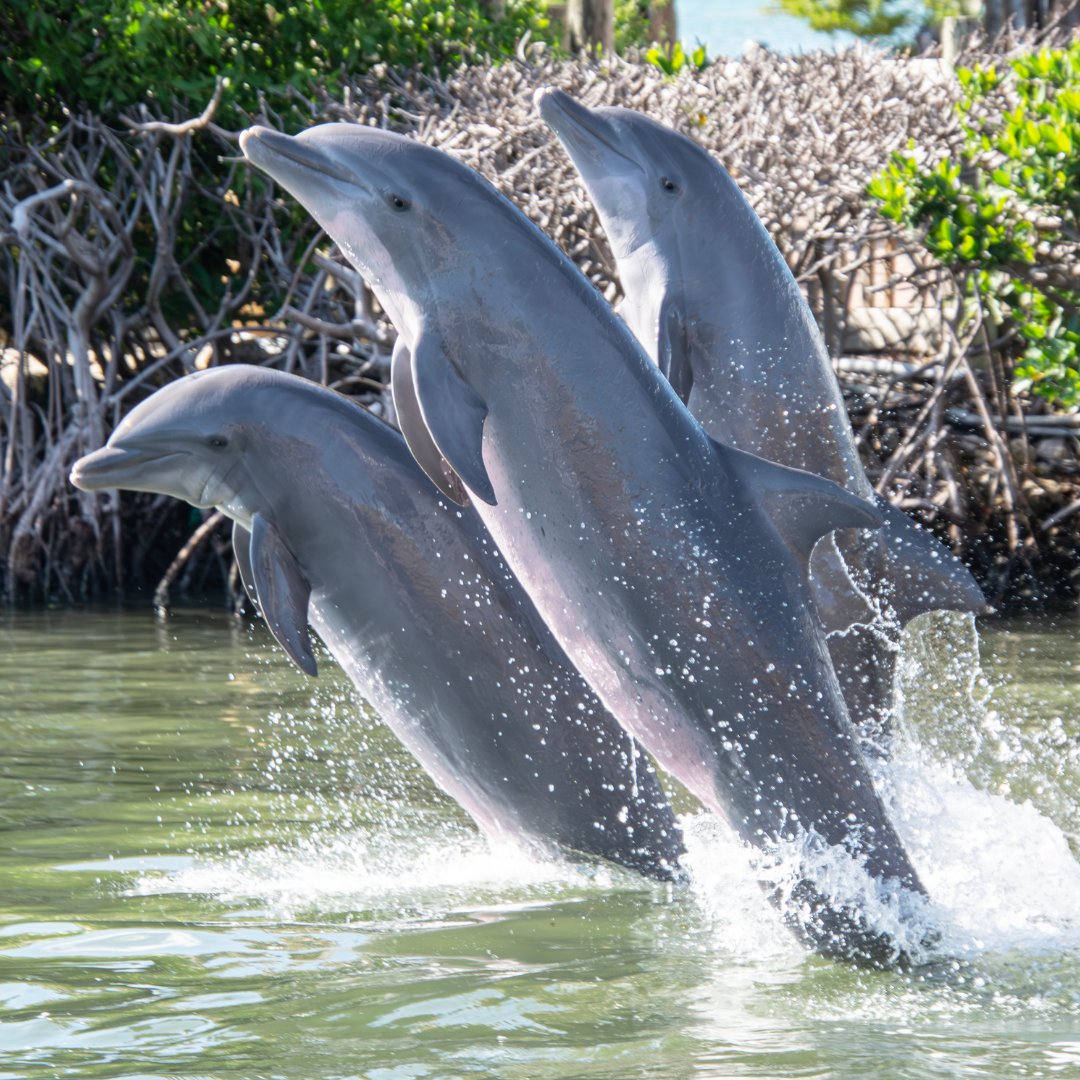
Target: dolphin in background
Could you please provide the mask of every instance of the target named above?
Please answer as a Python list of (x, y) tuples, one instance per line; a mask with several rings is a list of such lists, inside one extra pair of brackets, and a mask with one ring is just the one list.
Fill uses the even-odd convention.
[(458, 802), (489, 837), (524, 837), (534, 845), (603, 857), (663, 881), (676, 878), (683, 849), (680, 830), (650, 762), (602, 707), (563, 654), (492, 545), (475, 513), (447, 507), (411, 457), (399, 433), (346, 398), (305, 379), (260, 367), (238, 365), (192, 374), (159, 390), (129, 413), (103, 448), (76, 462), (71, 481), (84, 490), (119, 488), (168, 494), (201, 507), (219, 506), (234, 522), (233, 542), (243, 581), (282, 647), (305, 672), (314, 675), (316, 664), (306, 630), (310, 621), (357, 688), (443, 790)]
[(557, 135), (581, 176), (611, 244), (625, 296), (619, 312), (711, 437), (770, 460), (826, 476), (864, 499), (876, 499), (885, 523), (876, 533), (849, 531), (821, 541), (811, 557), (811, 588), (850, 714), (873, 750), (883, 749), (892, 701), (894, 669), (902, 626), (920, 613), (944, 609), (978, 613), (986, 609), (983, 594), (971, 574), (951, 552), (904, 513), (876, 496), (860, 461), (839, 386), (820, 331), (789, 268), (748, 201), (724, 168), (694, 141), (634, 110), (617, 107), (587, 108), (560, 90), (540, 89), (535, 98), (541, 116)]
[(816, 540), (836, 528), (877, 526), (878, 510), (835, 484), (718, 444), (708, 437), (606, 302), (540, 230), (472, 170), (439, 151), (393, 133), (358, 125), (326, 123), (291, 137), (257, 126), (240, 136), (244, 154), (303, 203), (364, 276), (400, 335), (391, 381), (405, 438), (436, 484), (469, 498), (553, 633), (617, 720), (710, 808), (724, 816), (745, 840), (783, 863), (789, 874), (771, 893), (792, 929), (821, 953), (878, 966), (907, 962), (909, 952), (896, 933), (831, 889), (831, 863), (839, 855), (857, 870), (894, 920), (922, 910), (925, 892), (877, 796), (848, 721), (806, 586), (807, 562)]

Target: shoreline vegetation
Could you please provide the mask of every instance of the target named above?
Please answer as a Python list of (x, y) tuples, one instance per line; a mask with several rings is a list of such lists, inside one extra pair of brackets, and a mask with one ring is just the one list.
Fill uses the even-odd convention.
[[(1080, 415), (1014, 386), (1008, 329), (972, 314), (956, 269), (932, 260), (918, 236), (882, 215), (866, 190), (895, 152), (913, 145), (929, 162), (960, 153), (959, 82), (937, 59), (905, 59), (861, 45), (844, 53), (783, 56), (760, 51), (667, 75), (647, 63), (566, 61), (522, 51), (517, 63), (478, 62), (444, 75), (377, 67), (333, 93), (308, 96), (296, 91), (250, 120), (293, 132), (311, 123), (344, 119), (385, 126), (441, 147), (477, 169), (545, 229), (614, 304), (620, 297), (603, 234), (568, 159), (531, 107), (533, 89), (552, 84), (593, 104), (625, 104), (686, 132), (719, 157), (743, 187), (802, 284), (829, 345), (870, 477), (881, 492), (933, 530), (971, 567), (997, 611), (1072, 610), (1080, 598)], [(386, 385), (394, 333), (361, 281), (305, 213), (238, 159), (237, 130), (217, 118), (218, 93), (201, 117), (134, 106), (113, 120), (75, 113), (52, 125), (6, 121), (0, 131), (0, 589), (8, 603), (72, 603), (122, 593), (238, 593), (224, 520), (159, 496), (78, 493), (67, 481), (72, 461), (101, 445), (129, 408), (169, 380), (206, 366), (239, 362), (273, 365), (335, 387), (392, 421)], [(964, 64), (999, 62), (1024, 44), (1014, 39), (960, 58)]]

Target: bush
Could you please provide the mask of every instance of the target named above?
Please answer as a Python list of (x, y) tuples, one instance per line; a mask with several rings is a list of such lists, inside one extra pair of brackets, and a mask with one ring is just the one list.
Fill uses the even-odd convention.
[(478, 0), (278, 0), (90, 0), (75, 4), (62, 0), (8, 0), (0, 14), (0, 39), (8, 43), (4, 66), (0, 66), (0, 100), (9, 116), (59, 118), (64, 108), (84, 107), (103, 116), (149, 98), (200, 107), (211, 97), (218, 75), (228, 80), (226, 108), (256, 109), (260, 93), (279, 97), (290, 85), (305, 91), (314, 80), (330, 88), (345, 74), (355, 74), (377, 63), (445, 71), (471, 56), (508, 56), (525, 31), (544, 38), (550, 31), (540, 0), (510, 0), (502, 17), (493, 19), (490, 6)]
[(1080, 239), (1080, 41), (1065, 49), (1047, 49), (1012, 60), (1008, 72), (1000, 75), (993, 66), (958, 70), (963, 93), (959, 106), (963, 139), (959, 153), (927, 167), (913, 148), (893, 155), (888, 167), (869, 184), (869, 194), (881, 203), (881, 212), (898, 223), (922, 229), (926, 248), (942, 263), (954, 269), (972, 306), (1009, 340), (1016, 363), (1014, 384), (1063, 407), (1080, 407), (1080, 294), (1075, 273)]

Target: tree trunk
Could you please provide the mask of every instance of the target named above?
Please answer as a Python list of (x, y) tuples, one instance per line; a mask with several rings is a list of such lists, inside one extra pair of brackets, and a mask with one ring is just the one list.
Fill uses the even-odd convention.
[(992, 39), (1005, 27), (1005, 5), (1004, 0), (986, 0), (984, 11), (984, 27), (987, 35)]
[(1080, 2), (1076, 0), (985, 0), (983, 11), (983, 28), (991, 38), (1011, 24), (1016, 29), (1028, 28), (1043, 29), (1056, 19), (1060, 19), (1065, 27), (1080, 25)]
[(650, 40), (665, 45), (673, 44), (677, 39), (677, 21), (675, 0), (653, 0), (648, 6)]
[(592, 53), (599, 49), (606, 53), (614, 52), (614, 19), (613, 0), (567, 0), (566, 13), (569, 49), (573, 54), (583, 50)]

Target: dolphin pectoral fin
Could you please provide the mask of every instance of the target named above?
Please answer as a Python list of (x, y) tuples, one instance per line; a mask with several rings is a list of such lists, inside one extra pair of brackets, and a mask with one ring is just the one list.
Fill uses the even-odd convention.
[(399, 427), (411, 453), (426, 474), (445, 497), (461, 507), (469, 504), (469, 498), (462, 482), (438, 449), (424, 420), (416, 395), (411, 353), (400, 335), (394, 346), (391, 363), (391, 388)]
[(422, 336), (414, 345), (412, 360), (413, 383), (417, 402), (425, 425), (435, 446), (471, 492), (491, 506), (497, 503), (482, 457), (483, 424), (487, 414), (487, 406), (472, 387), (460, 376), (438, 343)]
[(834, 530), (844, 528), (881, 528), (883, 515), (872, 502), (855, 495), (832, 481), (808, 472), (779, 465), (713, 440), (714, 449), (725, 465), (752, 491), (760, 496), (767, 513), (790, 549), (804, 560), (808, 560), (817, 541)]
[(953, 610), (978, 614), (988, 611), (983, 592), (965, 565), (929, 531), (919, 525), (903, 511), (889, 504), (879, 496), (876, 500), (886, 522), (878, 536), (885, 561), (884, 572), (891, 587), (890, 600), (902, 625), (917, 615), (934, 610)]
[(238, 522), (233, 521), (232, 544), (241, 582), (248, 597), (258, 610), (258, 598), (251, 561), (251, 534)]
[(665, 299), (660, 314), (658, 332), (658, 349), (659, 367), (684, 404), (688, 402), (694, 379), (694, 375), (685, 321), (678, 306)]
[(308, 606), (311, 588), (298, 563), (273, 525), (261, 513), (253, 517), (249, 552), (252, 578), (261, 611), (274, 637), (306, 675), (317, 675), (317, 666), (308, 635)]

